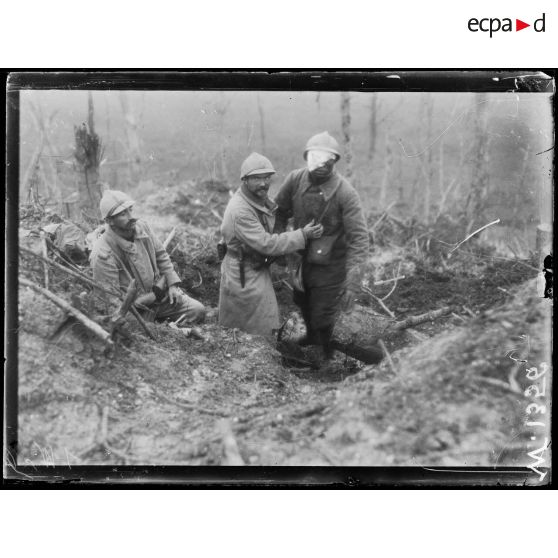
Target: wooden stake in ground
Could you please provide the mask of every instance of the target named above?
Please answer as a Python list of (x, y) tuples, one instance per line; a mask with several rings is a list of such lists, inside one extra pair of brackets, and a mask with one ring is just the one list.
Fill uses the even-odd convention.
[[(41, 230), (40, 233), (41, 249), (43, 258), (48, 259), (48, 251), (45, 231)], [(45, 289), (49, 289), (49, 274), (48, 265), (43, 260), (44, 281), (45, 285)]]
[(111, 334), (103, 329), (101, 326), (76, 309), (67, 302), (50, 291), (35, 284), (26, 278), (20, 277), (18, 282), (22, 285), (29, 287), (38, 292), (50, 300), (59, 307), (72, 316), (104, 342), (107, 348), (112, 348), (114, 344), (111, 338)]

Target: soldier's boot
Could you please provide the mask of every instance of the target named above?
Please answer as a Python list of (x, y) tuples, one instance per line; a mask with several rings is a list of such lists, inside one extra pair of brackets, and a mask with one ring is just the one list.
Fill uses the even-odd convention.
[(310, 314), (308, 310), (301, 308), (301, 312), (306, 328), (306, 333), (301, 337), (297, 340), (297, 344), (301, 346), (315, 345), (320, 344), (320, 337), (318, 332), (311, 327), (310, 322)]
[(319, 330), (320, 339), (320, 343), (322, 347), (323, 353), (323, 357), (325, 361), (329, 361), (333, 358), (335, 350), (332, 343), (334, 324), (326, 327)]

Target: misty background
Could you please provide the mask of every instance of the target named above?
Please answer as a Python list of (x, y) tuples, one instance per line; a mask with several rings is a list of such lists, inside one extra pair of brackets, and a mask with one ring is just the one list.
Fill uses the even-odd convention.
[(327, 129), (346, 151), (337, 168), (351, 180), (361, 196), (367, 213), (388, 208), (397, 216), (431, 224), (442, 216), (453, 219), (468, 213), (470, 229), (500, 217), (502, 225), (486, 231), (488, 239), (501, 240), (511, 234), (517, 238), (516, 249), (525, 252), (533, 245), (536, 225), (552, 222), (552, 151), (541, 153), (554, 145), (551, 95), (542, 93), (311, 92), (230, 91), (27, 91), (20, 92), (20, 204), (25, 202), (34, 183), (38, 195), (51, 204), (59, 203), (76, 193), (74, 128), (88, 120), (88, 97), (92, 100), (95, 128), (103, 149), (98, 181), (130, 193), (168, 187), (188, 181), (219, 181), (231, 189), (238, 187), (240, 164), (254, 150), (269, 157), (277, 170), (272, 196), (288, 172), (304, 165), (303, 152), (308, 137)]

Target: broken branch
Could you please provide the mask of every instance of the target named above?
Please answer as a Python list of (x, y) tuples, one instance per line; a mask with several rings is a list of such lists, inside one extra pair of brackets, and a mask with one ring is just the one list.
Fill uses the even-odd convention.
[(177, 228), (175, 225), (163, 243), (163, 248), (166, 250), (170, 243), (174, 237), (176, 233)]
[(379, 339), (378, 342), (383, 351), (388, 363), (391, 370), (397, 376), (397, 372), (390, 354), (383, 340)]
[(367, 292), (372, 298), (378, 302), (378, 303), (382, 308), (390, 317), (395, 318), (395, 314), (390, 310), (389, 309), (380, 298), (374, 295), (370, 289), (364, 286), (360, 287)]
[[(48, 258), (44, 258), (40, 255), (30, 250), (20, 246), (19, 250), (42, 260), (60, 270), (105, 294), (120, 298), (120, 293), (102, 287), (83, 273), (72, 270)], [(135, 307), (131, 306), (129, 311), (136, 319), (144, 331), (152, 340), (156, 341), (155, 337)]]
[(155, 395), (167, 402), (176, 406), (187, 410), (200, 412), (200, 413), (223, 417), (224, 413), (219, 412), (208, 409), (190, 404), (179, 402), (168, 397), (163, 393), (157, 389), (153, 388)]
[[(392, 288), (388, 294), (383, 297), (382, 298), (381, 300), (383, 301), (387, 299), (393, 293), (397, 286), (398, 280), (396, 279), (394, 284)], [(401, 262), (399, 262), (397, 271), (394, 275), (394, 276), (398, 276), (401, 265)]]
[(20, 284), (29, 287), (38, 292), (50, 300), (59, 307), (66, 311), (75, 318), (104, 342), (108, 347), (112, 347), (114, 345), (111, 339), (111, 334), (105, 330), (95, 322), (72, 306), (67, 302), (48, 290), (40, 287), (27, 279), (20, 276), (19, 280)]
[(446, 307), (423, 314), (415, 316), (412, 316), (403, 320), (392, 325), (389, 329), (393, 331), (397, 331), (411, 327), (427, 321), (433, 320), (439, 317), (443, 316), (452, 312), (452, 308), (450, 306), (446, 306)]
[[(41, 249), (43, 258), (48, 258), (48, 252), (46, 240), (46, 234), (42, 229), (40, 232)], [(48, 267), (44, 261), (43, 262), (44, 280), (45, 288), (49, 290), (49, 272)]]
[(448, 255), (451, 255), (458, 248), (464, 243), (471, 238), (483, 230), (491, 226), (500, 222), (499, 218), (487, 224), (468, 235), (465, 239), (460, 242), (451, 250), (450, 251)]
[(382, 280), (377, 281), (373, 283), (374, 286), (378, 286), (386, 284), (391, 282), (400, 280), (405, 279), (405, 275), (400, 275), (390, 279)]

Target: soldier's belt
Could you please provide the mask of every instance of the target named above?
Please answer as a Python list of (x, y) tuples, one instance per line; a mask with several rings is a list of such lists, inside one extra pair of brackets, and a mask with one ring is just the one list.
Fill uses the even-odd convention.
[(246, 263), (250, 263), (253, 267), (257, 269), (266, 266), (270, 265), (272, 258), (263, 256), (263, 255), (247, 253), (246, 251), (242, 254), (237, 250), (228, 247), (227, 251), (227, 255), (235, 259), (244, 261)]

